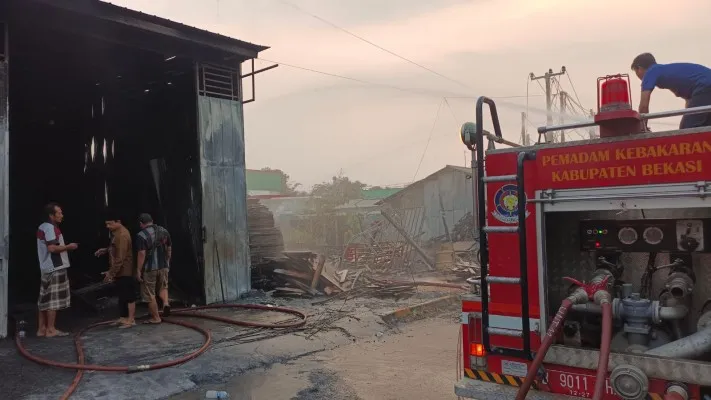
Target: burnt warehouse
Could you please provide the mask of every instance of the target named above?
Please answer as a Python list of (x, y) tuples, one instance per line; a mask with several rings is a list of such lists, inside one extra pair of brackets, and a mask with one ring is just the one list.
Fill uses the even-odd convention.
[(6, 241), (0, 241), (0, 337), (7, 335), (6, 316), (22, 305), (36, 303), (39, 278), (35, 232), (43, 219), (42, 206), (51, 201), (59, 202), (66, 217), (61, 229), (68, 241), (79, 243), (79, 249), (71, 255), (70, 281), (76, 298), (83, 288), (99, 285), (107, 261), (93, 257), (94, 250), (107, 245), (108, 235), (103, 222), (107, 209), (120, 210), (128, 230), (137, 233), (137, 215), (146, 211), (171, 232), (173, 243), (171, 274), (172, 296), (183, 298), (186, 302), (205, 303), (235, 299), (249, 290), (249, 259), (246, 226), (246, 200), (243, 103), (241, 67), (244, 61), (252, 60), (265, 48), (95, 0), (0, 0), (1, 44), (0, 95), (0, 232)]

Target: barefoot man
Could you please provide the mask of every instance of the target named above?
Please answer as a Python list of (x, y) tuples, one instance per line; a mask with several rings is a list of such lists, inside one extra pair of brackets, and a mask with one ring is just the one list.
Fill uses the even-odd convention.
[(171, 240), (168, 231), (164, 228), (154, 224), (151, 215), (143, 213), (139, 218), (140, 231), (137, 236), (136, 242), (137, 248), (137, 276), (141, 285), (142, 299), (148, 303), (151, 319), (147, 322), (156, 324), (162, 322), (159, 313), (156, 298), (157, 291), (163, 303), (163, 315), (168, 316), (170, 312), (170, 308), (168, 292), (168, 278), (171, 255)]
[(136, 300), (137, 284), (134, 271), (132, 241), (130, 233), (123, 225), (119, 215), (114, 212), (107, 216), (105, 224), (111, 235), (110, 247), (99, 249), (94, 255), (98, 257), (109, 253), (109, 269), (105, 274), (104, 282), (115, 282), (118, 295), (120, 318), (115, 324), (122, 328), (129, 328), (135, 324), (135, 304)]
[(39, 319), (37, 337), (44, 337), (67, 336), (68, 334), (56, 329), (55, 324), (57, 311), (68, 308), (70, 304), (70, 286), (66, 269), (70, 267), (68, 252), (78, 249), (78, 244), (72, 243), (65, 245), (64, 237), (58, 226), (63, 220), (63, 212), (57, 203), (46, 204), (44, 211), (47, 221), (40, 225), (37, 232), (37, 245), (41, 276), (38, 304), (39, 313), (37, 318)]

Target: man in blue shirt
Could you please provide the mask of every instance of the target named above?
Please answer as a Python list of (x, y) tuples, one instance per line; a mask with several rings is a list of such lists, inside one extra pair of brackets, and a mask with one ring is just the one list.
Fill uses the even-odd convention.
[[(701, 65), (689, 63), (658, 64), (651, 53), (642, 53), (634, 59), (631, 67), (641, 81), (641, 95), (639, 109), (639, 113), (648, 113), (651, 94), (654, 88), (669, 89), (678, 97), (683, 98), (686, 102), (685, 106), (688, 108), (711, 105), (711, 69)], [(707, 126), (711, 126), (711, 114), (697, 114), (693, 115), (685, 115), (680, 124), (680, 129), (693, 128)]]

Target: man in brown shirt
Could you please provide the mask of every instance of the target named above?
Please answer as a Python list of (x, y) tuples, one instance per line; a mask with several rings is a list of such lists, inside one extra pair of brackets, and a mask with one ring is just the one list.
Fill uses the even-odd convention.
[(121, 220), (116, 215), (110, 215), (105, 222), (107, 228), (111, 234), (111, 243), (109, 247), (100, 249), (94, 254), (98, 257), (108, 253), (109, 255), (109, 269), (105, 274), (104, 282), (115, 282), (118, 293), (118, 297), (120, 313), (120, 317), (117, 323), (120, 328), (129, 328), (135, 325), (135, 303), (137, 299), (137, 284), (134, 267), (132, 249), (132, 239), (130, 233), (122, 224)]

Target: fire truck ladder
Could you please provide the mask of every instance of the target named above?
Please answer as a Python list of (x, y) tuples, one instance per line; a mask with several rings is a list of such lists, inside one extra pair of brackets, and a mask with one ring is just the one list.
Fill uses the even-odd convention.
[[(526, 201), (524, 181), (524, 161), (535, 159), (535, 152), (525, 151), (518, 153), (517, 162), (517, 171), (515, 175), (490, 176), (484, 176), (484, 136), (489, 137), (490, 142), (504, 142), (494, 101), (489, 98), (483, 96), (478, 99), (476, 107), (476, 126), (475, 141), (477, 186), (475, 196), (478, 212), (481, 263), (480, 267), (481, 283), (482, 325), (482, 340), (486, 354), (496, 354), (532, 360), (531, 347), (531, 338), (529, 302), (527, 245), (526, 216)], [(522, 330), (518, 330), (490, 327), (489, 296), (489, 284), (505, 284), (516, 285), (520, 286)], [(485, 185), (491, 182), (516, 182), (518, 197), (518, 224), (514, 226), (486, 226), (486, 202)], [(489, 263), (488, 234), (514, 234), (518, 234), (520, 261), (520, 277), (502, 277), (489, 275)], [(491, 348), (490, 338), (491, 334), (513, 337), (520, 337), (523, 341), (523, 349)], [(492, 120), (496, 137), (483, 131), (483, 106), (485, 102), (489, 107)]]

